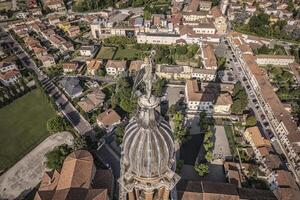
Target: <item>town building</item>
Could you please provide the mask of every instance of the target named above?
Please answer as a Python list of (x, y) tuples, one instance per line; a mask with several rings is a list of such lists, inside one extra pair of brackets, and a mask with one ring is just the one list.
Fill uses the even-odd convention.
[(77, 150), (68, 155), (64, 161), (63, 165), (61, 170), (46, 171), (43, 176), (37, 192), (34, 199), (37, 200), (41, 200), (58, 199), (63, 200), (74, 199), (97, 200), (109, 200), (113, 195), (112, 191), (113, 187), (113, 176), (111, 170), (96, 169), (94, 162), (93, 157), (88, 151), (84, 150)]
[(161, 78), (163, 78), (171, 80), (187, 80), (193, 78), (203, 81), (214, 81), (216, 77), (216, 70), (199, 68), (195, 67), (191, 67), (186, 65), (180, 66), (182, 65), (157, 65), (156, 71), (156, 75)]
[(120, 123), (121, 123), (121, 118), (117, 112), (112, 109), (109, 109), (105, 111), (97, 116), (97, 123), (99, 126), (104, 128), (109, 131), (112, 131), (115, 126), (116, 125)]
[(216, 101), (214, 105), (213, 110), (214, 114), (220, 114), (227, 115), (231, 113), (231, 106), (233, 102), (230, 94), (228, 93), (220, 93), (217, 97)]
[(207, 69), (216, 70), (218, 66), (217, 67), (217, 62), (214, 51), (214, 47), (210, 44), (206, 44), (208, 45), (201, 45), (201, 55), (204, 68)]
[(210, 114), (213, 112), (213, 106), (215, 98), (215, 95), (208, 90), (202, 91), (198, 85), (198, 84), (197, 80), (188, 80), (186, 81), (185, 90), (186, 100), (187, 104), (188, 112), (195, 113), (199, 113), (202, 111), (204, 111)]

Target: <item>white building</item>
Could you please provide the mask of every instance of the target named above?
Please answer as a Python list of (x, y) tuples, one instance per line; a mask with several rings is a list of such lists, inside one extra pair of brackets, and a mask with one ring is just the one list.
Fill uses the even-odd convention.
[(82, 46), (79, 50), (81, 56), (89, 57), (93, 56), (95, 52), (95, 48), (94, 45), (90, 45), (92, 46)]
[(46, 68), (53, 66), (56, 64), (55, 60), (53, 56), (47, 54), (47, 55), (42, 56), (38, 59), (42, 62), (42, 66)]
[(137, 42), (139, 43), (156, 44), (162, 44), (167, 45), (176, 44), (176, 41), (180, 39), (180, 35), (170, 34), (160, 34), (142, 33), (138, 33), (137, 36)]
[(282, 66), (288, 66), (290, 64), (295, 62), (295, 58), (294, 56), (278, 55), (257, 55), (256, 57), (256, 61), (258, 65), (269, 65)]
[(16, 82), (21, 76), (21, 75), (17, 67), (14, 63), (2, 62), (0, 62), (0, 81), (6, 86), (7, 86)]
[(107, 74), (113, 76), (117, 76), (124, 72), (125, 72), (126, 66), (126, 61), (120, 61), (112, 60), (108, 60), (107, 64), (106, 65), (106, 70)]
[(233, 102), (230, 94), (228, 93), (221, 93), (217, 98), (216, 102), (214, 106), (214, 113), (217, 114), (230, 114), (231, 112), (231, 106)]
[(185, 90), (186, 99), (188, 110), (188, 112), (194, 113), (198, 113), (202, 111), (204, 111), (208, 113), (212, 113), (213, 109), (214, 94), (207, 92), (209, 91), (203, 92), (201, 92), (198, 85), (197, 80), (188, 80), (186, 81)]

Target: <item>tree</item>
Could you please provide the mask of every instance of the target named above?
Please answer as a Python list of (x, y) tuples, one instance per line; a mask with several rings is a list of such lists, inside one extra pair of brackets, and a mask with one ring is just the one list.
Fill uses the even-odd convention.
[(209, 173), (208, 165), (206, 164), (201, 163), (201, 164), (196, 165), (194, 168), (196, 172), (197, 172), (199, 176), (203, 176)]
[(73, 148), (74, 150), (87, 149), (88, 145), (87, 146), (86, 138), (83, 136), (78, 136), (80, 137), (75, 137), (73, 141)]
[(48, 168), (53, 169), (57, 169), (61, 168), (66, 157), (71, 153), (72, 149), (68, 145), (64, 144), (63, 145), (56, 147), (51, 151), (46, 154), (46, 164)]
[(60, 116), (56, 116), (52, 118), (50, 118), (47, 122), (47, 129), (50, 133), (54, 133), (64, 131), (66, 127), (66, 123), (65, 119)]
[(205, 158), (208, 162), (212, 162), (211, 161), (213, 157), (213, 155), (212, 151), (207, 151), (205, 157)]
[(167, 114), (168, 114), (172, 119), (173, 117), (176, 113), (177, 112), (176, 107), (176, 105), (171, 105), (168, 110)]
[(115, 130), (116, 140), (116, 142), (120, 145), (122, 143), (124, 134), (125, 132), (125, 124), (119, 124)]
[(252, 127), (256, 125), (257, 121), (255, 117), (256, 116), (250, 116), (246, 118), (246, 126), (248, 127)]
[(165, 87), (166, 83), (167, 83), (165, 79), (163, 79), (159, 78), (154, 84), (153, 88), (154, 92), (154, 95), (157, 96), (162, 96), (163, 92), (163, 88)]
[(180, 55), (183, 55), (187, 53), (187, 47), (185, 46), (180, 45), (176, 45), (176, 53)]
[(232, 96), (233, 102), (231, 109), (232, 113), (237, 114), (242, 114), (246, 108), (248, 103), (248, 98), (246, 92), (243, 87), (242, 87), (240, 83), (236, 83), (238, 84), (235, 84)]

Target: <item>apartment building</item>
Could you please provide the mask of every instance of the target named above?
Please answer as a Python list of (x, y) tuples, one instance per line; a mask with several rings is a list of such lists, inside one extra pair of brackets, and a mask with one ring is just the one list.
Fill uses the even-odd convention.
[(267, 65), (284, 66), (288, 66), (290, 64), (295, 62), (295, 58), (294, 56), (286, 55), (257, 55), (256, 57), (256, 61), (258, 65)]

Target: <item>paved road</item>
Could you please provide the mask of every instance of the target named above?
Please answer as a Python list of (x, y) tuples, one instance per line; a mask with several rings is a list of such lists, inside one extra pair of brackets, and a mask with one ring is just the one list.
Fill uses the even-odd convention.
[(65, 95), (61, 92), (59, 88), (56, 87), (46, 74), (45, 74), (38, 68), (34, 62), (30, 57), (18, 43), (9, 35), (8, 36), (8, 41), (11, 48), (12, 49), (16, 47), (19, 49), (15, 52), (20, 60), (24, 66), (31, 70), (36, 74), (38, 79), (42, 84), (42, 85), (46, 90), (47, 91), (49, 96), (53, 98), (56, 104), (61, 111), (79, 133), (80, 134), (92, 133), (92, 127), (69, 101)]
[(45, 159), (44, 155), (55, 147), (64, 144), (72, 144), (73, 138), (72, 134), (65, 132), (61, 132), (63, 133), (58, 133), (50, 136), (41, 143), (12, 167), (7, 171), (0, 177), (0, 199), (16, 199), (20, 194), (25, 195), (33, 188), (39, 183), (46, 168), (45, 164)]

